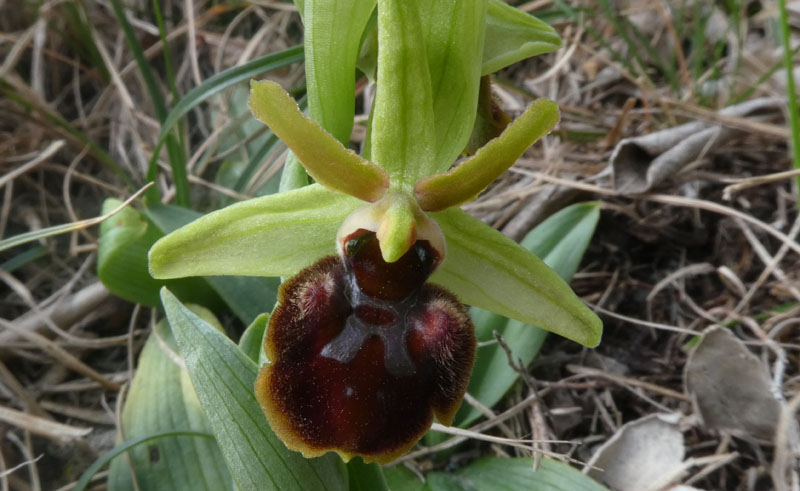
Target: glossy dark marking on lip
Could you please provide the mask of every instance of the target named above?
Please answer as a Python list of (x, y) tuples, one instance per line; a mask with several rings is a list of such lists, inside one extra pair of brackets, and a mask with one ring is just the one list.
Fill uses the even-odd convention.
[(346, 457), (361, 455), (367, 460), (386, 463), (407, 452), (429, 428), (434, 416), (449, 425), (461, 401), (473, 363), (476, 342), (473, 327), (464, 307), (452, 294), (437, 286), (424, 283), (438, 260), (425, 241), (420, 241), (399, 261), (388, 266), (381, 260), (374, 233), (368, 232), (347, 243), (345, 260), (335, 257), (324, 258), (282, 285), (278, 305), (271, 318), (265, 348), (270, 363), (261, 369), (256, 385), (257, 396), (274, 430), (288, 446), (311, 458), (333, 449)]

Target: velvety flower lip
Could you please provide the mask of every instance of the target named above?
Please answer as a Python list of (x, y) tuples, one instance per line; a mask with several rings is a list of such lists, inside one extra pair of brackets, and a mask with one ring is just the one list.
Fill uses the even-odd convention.
[[(319, 456), (328, 451), (337, 451), (345, 460), (358, 454), (368, 461), (386, 463), (407, 452), (428, 429), (434, 416), (448, 425), (457, 411), (472, 368), (476, 343), (474, 329), (463, 305), (451, 294), (440, 287), (424, 283), (435, 264), (435, 253), (426, 241), (419, 241), (394, 264), (383, 261), (374, 232), (359, 229), (349, 241), (344, 260), (330, 256), (305, 269), (281, 286), (278, 305), (271, 318), (264, 349), (270, 362), (262, 367), (256, 382), (256, 394), (273, 429), (289, 448), (302, 452), (305, 457)], [(380, 279), (388, 272), (393, 280), (389, 285)]]

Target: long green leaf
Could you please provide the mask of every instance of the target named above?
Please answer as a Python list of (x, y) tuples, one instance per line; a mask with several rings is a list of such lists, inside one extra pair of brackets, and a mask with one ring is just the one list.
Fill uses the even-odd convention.
[(390, 491), (380, 465), (374, 463), (368, 465), (360, 458), (356, 458), (347, 463), (347, 467), (349, 478), (349, 491)]
[[(599, 218), (600, 203), (581, 203), (565, 208), (547, 219), (528, 234), (521, 243), (524, 248), (537, 255), (565, 281), (569, 282), (577, 269), (592, 237)], [(519, 379), (519, 375), (509, 364), (506, 352), (497, 344), (479, 347), (467, 391), (485, 406), (493, 407)], [(494, 330), (501, 334), (511, 350), (514, 358), (526, 366), (533, 361), (547, 335), (547, 331), (480, 309), (473, 307), (470, 312), (476, 327), (476, 334), (480, 342), (492, 341)], [(455, 418), (455, 425), (467, 427), (482, 414), (472, 406), (463, 404)]]
[[(210, 425), (200, 405), (185, 368), (178, 365), (174, 359), (177, 347), (165, 319), (161, 320), (148, 340), (139, 358), (138, 368), (127, 397), (122, 415), (122, 427), (126, 439), (133, 440), (156, 433), (186, 429), (207, 434), (211, 433)], [(166, 486), (175, 491), (185, 490), (190, 491), (199, 490), (220, 491), (232, 489), (232, 478), (225, 464), (217, 443), (212, 439), (165, 438), (146, 446), (141, 446), (130, 450), (128, 462), (121, 458), (112, 462), (109, 478), (109, 488), (116, 490), (136, 489), (130, 472), (135, 472), (138, 489), (155, 489)]]
[(457, 295), (464, 303), (482, 308), (550, 331), (587, 346), (594, 347), (599, 343), (602, 331), (602, 322), (591, 310), (587, 308), (564, 281), (557, 274), (534, 255), (502, 234), (458, 209), (451, 209), (432, 214), (447, 238), (447, 257), (430, 281), (444, 286)]
[(549, 459), (543, 459), (540, 468), (534, 472), (532, 458), (507, 458), (485, 457), (454, 473), (435, 472), (427, 474), (427, 484), (431, 491), (528, 491), (532, 490), (553, 491), (559, 490), (570, 491), (609, 491), (605, 487), (568, 465)]
[(389, 488), (393, 491), (430, 491), (430, 488), (411, 471), (407, 468), (402, 466), (395, 466), (384, 469), (384, 474)]
[(255, 397), (253, 386), (257, 373), (256, 364), (243, 353), (224, 335), (183, 306), (168, 290), (163, 289), (162, 299), (168, 318), (195, 389), (238, 488), (242, 490), (346, 490), (348, 486), (345, 467), (339, 458), (332, 454), (316, 459), (305, 459), (299, 454), (288, 450), (271, 430)]
[[(104, 221), (100, 227), (100, 233), (97, 266), (98, 277), (109, 290), (117, 296), (129, 301), (152, 307), (160, 306), (159, 290), (163, 286), (167, 286), (177, 293), (185, 300), (209, 305), (217, 299), (214, 294), (202, 280), (196, 278), (164, 281), (152, 278), (148, 272), (147, 252), (154, 243), (165, 234), (134, 209), (127, 206), (112, 219)], [(114, 209), (121, 206), (121, 201), (114, 199), (107, 199), (103, 205), (103, 213), (107, 214)]]

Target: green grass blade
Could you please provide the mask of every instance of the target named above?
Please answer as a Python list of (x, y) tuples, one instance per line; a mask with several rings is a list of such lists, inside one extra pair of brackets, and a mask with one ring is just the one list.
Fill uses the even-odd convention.
[[(790, 45), (790, 30), (789, 26), (788, 13), (785, 0), (778, 0), (779, 16), (781, 38), (781, 42), (783, 50), (783, 64), (786, 71), (786, 79), (789, 119), (792, 137), (791, 139), (793, 159), (793, 164), (795, 169), (800, 169), (800, 108), (798, 108), (798, 102), (793, 71), (795, 66), (793, 61), (792, 52)], [(800, 175), (797, 179), (798, 186), (800, 184)]]
[[(154, 148), (153, 154), (149, 163), (147, 176), (149, 180), (154, 180), (158, 169), (157, 163), (160, 150), (164, 144), (168, 142), (173, 128), (190, 110), (219, 92), (237, 83), (248, 80), (253, 77), (296, 62), (304, 60), (303, 46), (295, 46), (282, 51), (258, 58), (243, 65), (227, 69), (207, 79), (199, 86), (191, 90), (178, 101), (162, 122), (160, 136)], [(149, 195), (147, 200), (153, 203), (158, 200)]]
[(534, 472), (532, 458), (508, 458), (486, 457), (477, 460), (454, 473), (434, 472), (427, 475), (428, 487), (433, 491), (476, 491), (481, 490), (504, 491), (553, 490), (586, 491), (609, 491), (605, 487), (566, 464), (550, 459), (542, 460), (540, 468)]
[[(115, 15), (122, 29), (129, 47), (132, 52), (153, 104), (157, 118), (163, 124), (168, 113), (166, 104), (154, 74), (145, 56), (141, 45), (125, 14), (121, 0), (110, 0)], [(182, 206), (189, 206), (189, 185), (185, 167), (186, 163), (185, 153), (174, 134), (166, 134), (166, 143), (176, 191), (176, 202)], [(158, 198), (157, 188), (154, 187), (148, 194), (148, 199), (152, 201)], [(158, 155), (158, 149), (154, 153), (154, 160)], [(152, 178), (147, 180), (154, 180), (155, 174)]]

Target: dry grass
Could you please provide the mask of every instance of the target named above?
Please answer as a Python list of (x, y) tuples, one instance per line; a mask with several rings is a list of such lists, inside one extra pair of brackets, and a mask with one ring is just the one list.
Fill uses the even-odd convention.
[[(495, 94), (506, 111), (518, 114), (532, 96), (550, 97), (562, 106), (562, 121), (553, 132), (467, 210), (517, 239), (551, 213), (574, 201), (600, 198), (604, 209), (599, 228), (572, 286), (605, 320), (604, 342), (593, 353), (553, 336), (515, 391), (498, 408), (481, 408), (487, 418), (469, 430), (450, 431), (452, 438), (432, 448), (421, 447), (400, 460), (417, 471), (458, 464), (479, 455), (558, 455), (570, 462), (588, 462), (595, 448), (628, 422), (653, 413), (680, 414), (689, 465), (679, 481), (704, 489), (798, 489), (798, 455), (789, 436), (800, 392), (800, 257), (797, 191), (787, 145), (788, 123), (780, 107), (755, 116), (727, 116), (719, 112), (744, 94), (748, 100), (786, 95), (780, 72), (769, 74), (782, 55), (774, 40), (776, 8), (771, 2), (744, 2), (736, 13), (727, 8), (736, 2), (648, 1), (616, 2), (620, 18), (632, 22), (653, 46), (635, 56), (608, 15), (557, 15), (553, 21), (565, 41), (562, 49), (515, 66), (499, 74)], [(99, 156), (98, 147), (137, 182), (142, 182), (160, 128), (149, 98), (111, 9), (103, 2), (85, 2), (82, 10), (70, 2), (50, 1), (38, 9), (0, 1), (0, 86), (6, 96), (0, 102), (0, 233), (3, 237), (96, 216), (105, 197), (125, 198), (131, 191)], [(97, 229), (85, 229), (1, 253), (0, 327), (0, 490), (54, 489), (70, 484), (96, 456), (113, 446), (122, 392), (130, 381), (139, 349), (155, 316), (111, 296), (95, 278)], [(223, 69), (302, 41), (298, 16), (290, 4), (263, 0), (236, 7), (189, 1), (164, 3), (176, 90), (182, 94)], [(683, 382), (689, 342), (710, 325), (727, 325), (758, 356), (772, 377), (776, 396), (788, 400), (774, 441), (761, 441), (710, 429), (697, 419)], [(736, 130), (734, 138), (707, 148), (643, 194), (619, 192), (608, 162), (620, 139), (653, 133), (697, 120)], [(242, 195), (216, 183), (215, 176), (226, 156), (248, 153), (244, 142), (225, 148), (221, 130), (229, 120), (227, 95), (192, 112), (182, 134), (189, 145), (190, 177), (197, 202), (214, 202), (222, 192), (238, 199), (254, 194), (255, 185)], [(147, 2), (137, 1), (128, 13), (153, 67), (165, 74), (160, 40)], [(700, 11), (708, 15), (707, 37), (699, 47), (688, 24)], [(539, 0), (522, 5), (525, 10), (555, 13), (562, 2)], [(260, 184), (280, 170), (281, 158), (267, 162), (257, 177)], [(303, 78), (298, 65), (276, 74), (291, 84)], [(175, 195), (170, 180), (162, 177), (156, 183), (167, 201)], [(572, 0), (570, 7), (591, 6), (602, 13), (597, 3)], [(445, 462), (433, 453), (452, 448)], [(171, 172), (164, 156), (162, 176)]]

